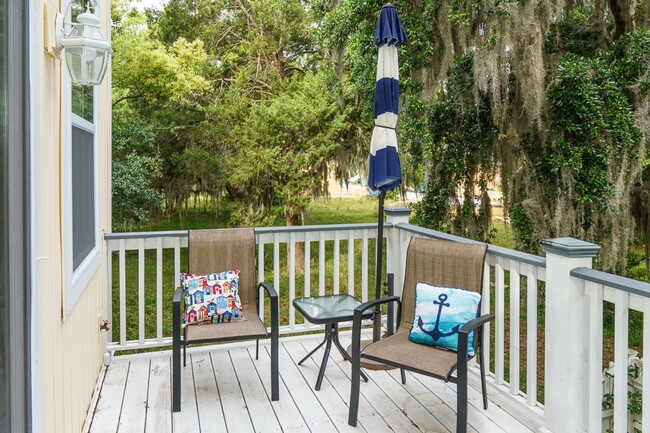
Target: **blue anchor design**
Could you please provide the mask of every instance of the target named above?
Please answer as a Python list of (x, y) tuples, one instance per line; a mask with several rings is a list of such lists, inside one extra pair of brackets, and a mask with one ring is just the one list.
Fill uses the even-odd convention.
[(424, 328), (424, 323), (420, 315), (418, 318), (418, 327), (426, 334), (432, 337), (436, 341), (440, 338), (450, 336), (458, 332), (461, 324), (458, 324), (452, 328), (450, 332), (445, 333), (441, 332), (439, 328), (440, 317), (443, 307), (449, 307), (450, 304), (444, 302), (448, 299), (448, 295), (443, 293), (439, 295), (438, 300), (440, 301), (433, 301), (434, 305), (438, 305), (438, 311), (435, 325), (434, 329), (429, 331)]

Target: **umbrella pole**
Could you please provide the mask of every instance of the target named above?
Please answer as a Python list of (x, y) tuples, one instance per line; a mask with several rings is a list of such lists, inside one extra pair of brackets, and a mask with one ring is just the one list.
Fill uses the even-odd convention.
[[(382, 191), (379, 196), (378, 219), (378, 227), (376, 245), (376, 272), (375, 279), (376, 283), (375, 292), (376, 299), (382, 298), (381, 297), (383, 258), (383, 240), (384, 218), (384, 201), (386, 192)], [(373, 321), (373, 341), (378, 341), (381, 337), (381, 306), (376, 306)]]

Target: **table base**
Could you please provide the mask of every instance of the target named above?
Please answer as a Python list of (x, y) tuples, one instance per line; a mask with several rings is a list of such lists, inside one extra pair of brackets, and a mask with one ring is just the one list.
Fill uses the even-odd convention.
[[(297, 363), (300, 365), (309, 358), (319, 349), (325, 344), (325, 352), (321, 364), (315, 388), (315, 390), (320, 390), (330, 352), (333, 343), (339, 351), (346, 361), (351, 361), (351, 357), (347, 351), (341, 345), (338, 335), (338, 328), (337, 323), (326, 324), (325, 331), (325, 339), (318, 345), (301, 360)], [(368, 378), (362, 370), (360, 373), (365, 382), (367, 382)]]

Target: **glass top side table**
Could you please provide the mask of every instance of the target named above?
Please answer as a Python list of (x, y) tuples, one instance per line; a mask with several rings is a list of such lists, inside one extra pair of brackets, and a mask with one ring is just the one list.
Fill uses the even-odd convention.
[[(344, 358), (349, 361), (352, 360), (350, 356), (340, 343), (338, 335), (338, 323), (344, 321), (349, 321), (353, 319), (354, 309), (362, 303), (352, 296), (347, 294), (341, 294), (302, 298), (297, 298), (293, 300), (293, 305), (310, 323), (319, 324), (325, 324), (325, 335), (324, 340), (298, 363), (299, 366), (325, 344), (325, 352), (320, 367), (315, 389), (320, 390), (332, 344), (334, 344)], [(364, 313), (363, 318), (368, 319), (373, 318), (373, 311), (369, 310)], [(366, 382), (368, 379), (364, 372), (360, 372), (362, 377)]]

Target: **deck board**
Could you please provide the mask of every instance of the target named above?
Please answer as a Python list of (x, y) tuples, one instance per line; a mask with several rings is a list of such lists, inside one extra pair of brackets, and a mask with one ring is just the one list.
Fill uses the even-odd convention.
[[(313, 390), (323, 353), (323, 347), (300, 366), (296, 363), (322, 340), (322, 334), (310, 336), (290, 337), (280, 339), (280, 401), (270, 402), (270, 350), (268, 342), (260, 342), (259, 360), (255, 360), (255, 342), (193, 348), (188, 350), (188, 366), (182, 369), (182, 412), (171, 414), (170, 383), (171, 351), (116, 357), (107, 369), (89, 433), (167, 432), (178, 433), (246, 432), (336, 433), (341, 432), (359, 433), (364, 432), (446, 433), (455, 431), (456, 385), (408, 372), (406, 385), (402, 385), (399, 370), (383, 371), (368, 371), (370, 382), (361, 382), (361, 392), (358, 427), (354, 428), (347, 424), (350, 383), (350, 365), (334, 348), (331, 352), (321, 391)], [(478, 381), (472, 380), (469, 392), (469, 433), (531, 433), (541, 426), (531, 417), (515, 418), (501, 400), (499, 405), (491, 401), (487, 411), (483, 410)], [(349, 340), (349, 334), (341, 334), (344, 347)]]
[(171, 373), (171, 361), (167, 358), (156, 358), (151, 360), (150, 368), (148, 396), (147, 401), (147, 412), (145, 433), (172, 433), (172, 422), (171, 412), (165, 409), (171, 407), (171, 395), (169, 378)]
[(135, 360), (129, 363), (129, 367), (122, 408), (120, 415), (118, 429), (119, 433), (144, 433), (146, 418), (149, 378), (150, 360)]

